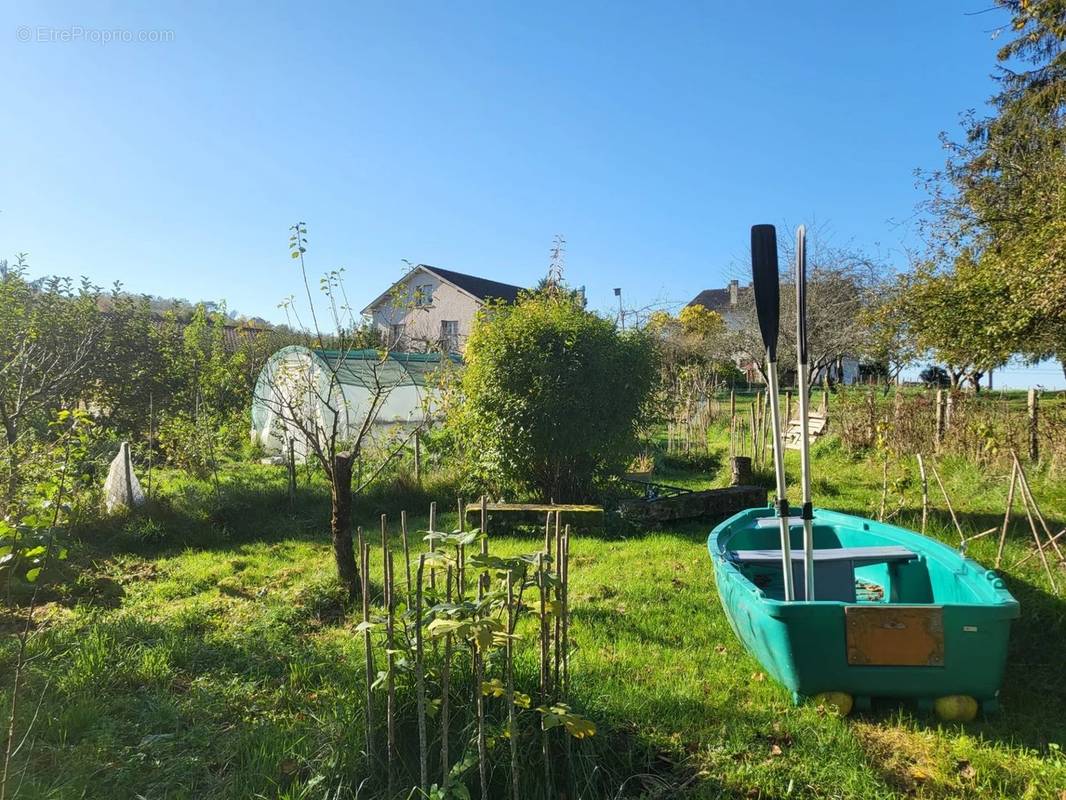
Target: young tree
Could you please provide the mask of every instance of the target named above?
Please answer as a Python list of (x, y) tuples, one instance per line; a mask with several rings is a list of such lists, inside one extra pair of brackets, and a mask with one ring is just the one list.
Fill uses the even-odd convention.
[[(353, 490), (353, 466), (366, 456), (373, 437), (372, 430), (391, 392), (402, 383), (403, 374), (388, 343), (371, 358), (360, 359), (359, 379), (367, 392), (361, 406), (356, 407), (347, 400), (342, 384), (351, 367), (348, 359), (373, 338), (356, 320), (343, 284), (343, 270), (331, 271), (319, 281), (325, 307), (319, 308), (311, 292), (306, 263), (307, 227), (302, 221), (291, 227), (290, 254), (298, 263), (310, 315), (309, 330), (318, 349), (316, 365), (322, 365), (325, 370), (282, 368), (262, 374), (256, 385), (255, 398), (267, 407), (322, 469), (330, 488), (331, 510), (330, 527), (332, 547), (339, 579), (353, 599), (359, 596), (359, 572), (355, 561), (352, 533), (352, 496), (359, 493), (402, 449), (404, 443), (417, 433), (417, 428), (409, 429), (397, 447), (387, 450), (378, 463), (368, 470), (369, 476)], [(287, 313), (294, 316), (297, 328), (306, 329), (291, 296), (283, 304)]]
[(637, 434), (645, 422), (655, 380), (656, 366), (651, 338), (640, 332), (619, 332), (612, 322), (587, 311), (566, 294), (537, 293), (521, 299), (517, 305), (494, 304), (482, 311), (466, 346), (466, 366), (461, 379), (461, 399), (448, 420), (462, 446), (469, 474), (495, 490), (531, 491), (544, 500), (569, 501), (590, 497), (596, 480), (623, 472), (637, 450)]

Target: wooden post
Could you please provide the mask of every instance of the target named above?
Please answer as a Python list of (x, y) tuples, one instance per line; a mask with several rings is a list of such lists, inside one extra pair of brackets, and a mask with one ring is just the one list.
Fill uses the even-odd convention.
[(928, 489), (928, 481), (923, 458), (921, 453), (917, 453), (917, 459), (920, 475), (922, 495), (922, 509), (921, 532), (924, 536), (926, 530), (929, 506)]
[(147, 458), (147, 485), (146, 498), (151, 499), (152, 483), (153, 452), (154, 425), (154, 396), (150, 391), (149, 406), (149, 428)]
[(288, 490), (290, 513), (294, 510), (296, 495), (296, 488), (297, 484), (294, 445), (294, 440), (289, 437), (288, 444)]
[(1036, 462), (1039, 458), (1038, 423), (1038, 398), (1035, 388), (1030, 388), (1028, 392), (1028, 437), (1029, 441), (1028, 445), (1030, 461)]
[(134, 497), (132, 483), (132, 474), (130, 449), (128, 443), (123, 442), (121, 449), (124, 456), (124, 464), (126, 483), (127, 505), (127, 509), (132, 512), (134, 508)]
[(416, 483), (420, 483), (421, 477), (421, 463), (420, 440), (420, 435), (416, 432), (414, 435), (414, 450), (413, 454), (414, 460), (414, 478)]
[(792, 412), (792, 394), (791, 390), (786, 391), (786, 398), (785, 419), (786, 427), (791, 422)]
[(935, 430), (935, 435), (936, 449), (939, 452), (943, 439), (945, 427), (944, 398), (942, 389), (938, 389), (936, 393), (935, 408), (936, 419)]
[(944, 429), (945, 433), (950, 431), (952, 424), (952, 419), (954, 411), (955, 395), (954, 391), (949, 391), (946, 396), (946, 400), (944, 416)]

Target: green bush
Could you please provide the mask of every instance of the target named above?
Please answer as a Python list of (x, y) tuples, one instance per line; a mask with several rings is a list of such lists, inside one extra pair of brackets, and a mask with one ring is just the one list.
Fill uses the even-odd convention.
[(569, 297), (541, 293), (523, 298), (516, 306), (495, 305), (482, 312), (467, 345), (459, 402), (448, 418), (468, 474), (490, 490), (536, 494), (541, 500), (570, 501), (589, 498), (598, 480), (622, 473), (639, 448), (638, 435), (647, 417), (657, 371), (654, 346), (648, 337), (638, 332), (620, 333), (613, 323), (587, 311)]

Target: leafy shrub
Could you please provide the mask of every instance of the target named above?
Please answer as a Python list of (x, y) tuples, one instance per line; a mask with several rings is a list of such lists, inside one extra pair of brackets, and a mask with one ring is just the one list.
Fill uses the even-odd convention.
[(611, 322), (589, 312), (565, 295), (536, 294), (522, 299), (516, 306), (494, 305), (483, 311), (467, 344), (459, 405), (449, 416), (468, 474), (495, 491), (533, 492), (544, 500), (570, 501), (589, 497), (596, 480), (623, 473), (639, 448), (638, 438), (652, 395), (656, 371), (654, 346), (648, 337), (638, 332), (620, 333)]

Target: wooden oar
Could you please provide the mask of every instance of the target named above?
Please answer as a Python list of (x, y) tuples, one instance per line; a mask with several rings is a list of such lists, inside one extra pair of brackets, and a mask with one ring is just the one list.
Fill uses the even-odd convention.
[(789, 533), (789, 511), (786, 493), (778, 393), (777, 354), (780, 314), (780, 291), (776, 231), (773, 225), (754, 225), (751, 230), (752, 272), (757, 314), (762, 338), (767, 353), (767, 392), (770, 408), (777, 496), (775, 505), (780, 524), (784, 596), (785, 601), (794, 601), (794, 592)]
[(809, 400), (807, 338), (806, 333), (806, 248), (805, 227), (800, 225), (796, 233), (796, 285), (797, 307), (797, 351), (798, 359), (797, 378), (799, 398), (802, 507), (801, 515), (803, 520), (805, 600), (814, 600), (813, 545), (813, 511), (810, 482), (808, 415)]

